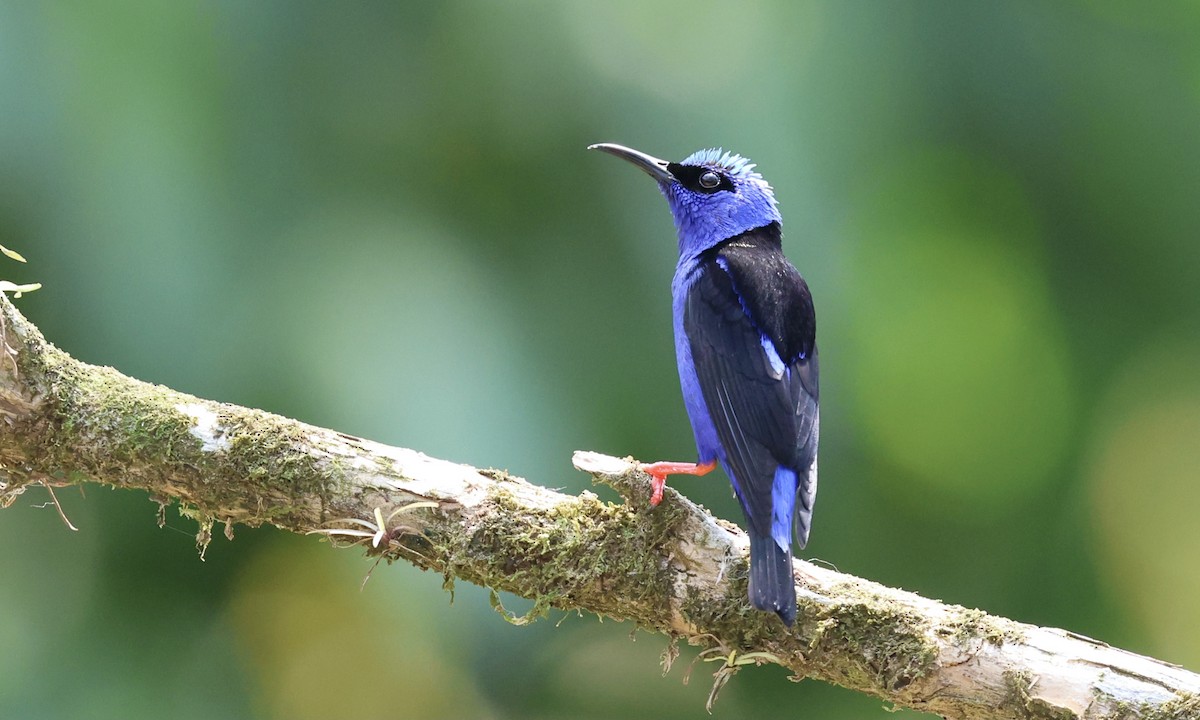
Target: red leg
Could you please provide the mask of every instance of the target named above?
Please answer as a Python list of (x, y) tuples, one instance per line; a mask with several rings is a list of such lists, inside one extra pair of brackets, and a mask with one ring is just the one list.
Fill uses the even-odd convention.
[(650, 501), (651, 506), (656, 506), (661, 502), (668, 474), (685, 474), (701, 476), (711, 472), (716, 466), (716, 460), (706, 463), (660, 462), (639, 465), (640, 470), (651, 476), (652, 494)]

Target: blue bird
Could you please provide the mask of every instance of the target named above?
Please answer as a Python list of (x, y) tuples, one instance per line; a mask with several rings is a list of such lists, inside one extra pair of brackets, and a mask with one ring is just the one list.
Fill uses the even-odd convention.
[(667, 474), (684, 473), (703, 476), (719, 462), (730, 480), (748, 523), (751, 548), (749, 599), (754, 607), (776, 613), (788, 627), (794, 623), (797, 609), (792, 568), (793, 524), (800, 549), (807, 543), (817, 486), (818, 404), (818, 366), (814, 304), (807, 284), (781, 250), (781, 219), (772, 189), (747, 159), (716, 149), (700, 150), (681, 162), (668, 162), (620, 145), (603, 143), (589, 146), (631, 162), (656, 180), (669, 205), (678, 233), (679, 258), (672, 282), (674, 336), (682, 394), (695, 437), (699, 463), (660, 462), (640, 466), (653, 480), (652, 504), (659, 503)]

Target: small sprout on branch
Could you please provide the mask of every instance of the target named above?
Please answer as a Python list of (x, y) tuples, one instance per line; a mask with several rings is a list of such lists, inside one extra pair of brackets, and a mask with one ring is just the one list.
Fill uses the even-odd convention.
[[(11, 292), (15, 298), (20, 298), (24, 292), (31, 292), (41, 288), (41, 283), (20, 284), (20, 285), (7, 281), (0, 280), (0, 294), (4, 293)], [(18, 262), (26, 263), (25, 258), (15, 251), (0, 245), (0, 253)]]
[(8, 257), (19, 262), (23, 263), (27, 262), (24, 257), (15, 251), (7, 248), (0, 244), (0, 253), (2, 253)]
[(759, 665), (767, 663), (784, 664), (780, 658), (772, 653), (760, 651), (744, 653), (740, 653), (736, 650), (730, 650), (722, 645), (702, 651), (698, 654), (689, 667), (684, 679), (684, 684), (688, 683), (692, 669), (697, 661), (711, 662), (724, 661), (714, 674), (714, 682), (706, 702), (706, 709), (710, 715), (720, 692), (733, 676), (744, 666), (752, 664)]
[(409, 530), (404, 526), (398, 527), (389, 532), (388, 525), (397, 515), (412, 510), (422, 508), (437, 508), (439, 503), (430, 501), (420, 501), (406, 504), (395, 509), (384, 519), (381, 507), (374, 507), (375, 524), (358, 518), (341, 518), (328, 521), (326, 524), (341, 523), (355, 525), (366, 529), (352, 528), (324, 528), (310, 531), (305, 534), (323, 534), (331, 539), (346, 537), (359, 538), (350, 542), (350, 545), (360, 544), (367, 538), (371, 538), (371, 547), (379, 549), (385, 540), (391, 541), (395, 536), (395, 530)]
[(0, 293), (8, 292), (12, 292), (15, 298), (21, 298), (23, 293), (30, 292), (40, 289), (43, 286), (39, 283), (21, 284), (22, 285), (15, 284), (9, 281), (0, 281)]

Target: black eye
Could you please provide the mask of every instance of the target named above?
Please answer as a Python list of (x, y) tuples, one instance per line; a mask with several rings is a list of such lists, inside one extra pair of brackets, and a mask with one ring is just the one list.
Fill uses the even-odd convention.
[(720, 183), (720, 176), (716, 173), (712, 171), (707, 171), (700, 175), (698, 182), (701, 187), (707, 189), (712, 189), (717, 187)]

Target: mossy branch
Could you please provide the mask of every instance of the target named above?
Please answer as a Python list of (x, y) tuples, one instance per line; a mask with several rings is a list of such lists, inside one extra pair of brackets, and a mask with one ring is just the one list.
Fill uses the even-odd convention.
[(717, 687), (746, 663), (777, 662), (799, 678), (813, 677), (864, 692), (894, 704), (956, 718), (1200, 718), (1200, 676), (1175, 666), (1120, 650), (1062, 630), (1036, 627), (941, 603), (799, 561), (795, 563), (800, 619), (790, 631), (772, 614), (753, 611), (746, 603), (747, 538), (740, 530), (672, 491), (656, 510), (648, 507), (648, 481), (631, 460), (577, 452), (574, 464), (625, 497), (624, 504), (607, 503), (588, 492), (572, 497), (500, 472), (456, 464), (251, 409), (204, 400), (76, 361), (53, 346), (0, 295), (0, 508), (28, 488), (90, 482), (148, 491), (159, 502), (177, 501), (200, 522), (202, 546), (214, 522), (255, 526), (267, 523), (298, 533), (320, 531), (364, 545), (369, 553), (407, 561), (440, 574), (537, 600), (536, 609), (580, 610), (627, 620), (672, 639), (663, 661), (669, 664), (679, 639), (704, 648), (706, 657), (721, 659)]

